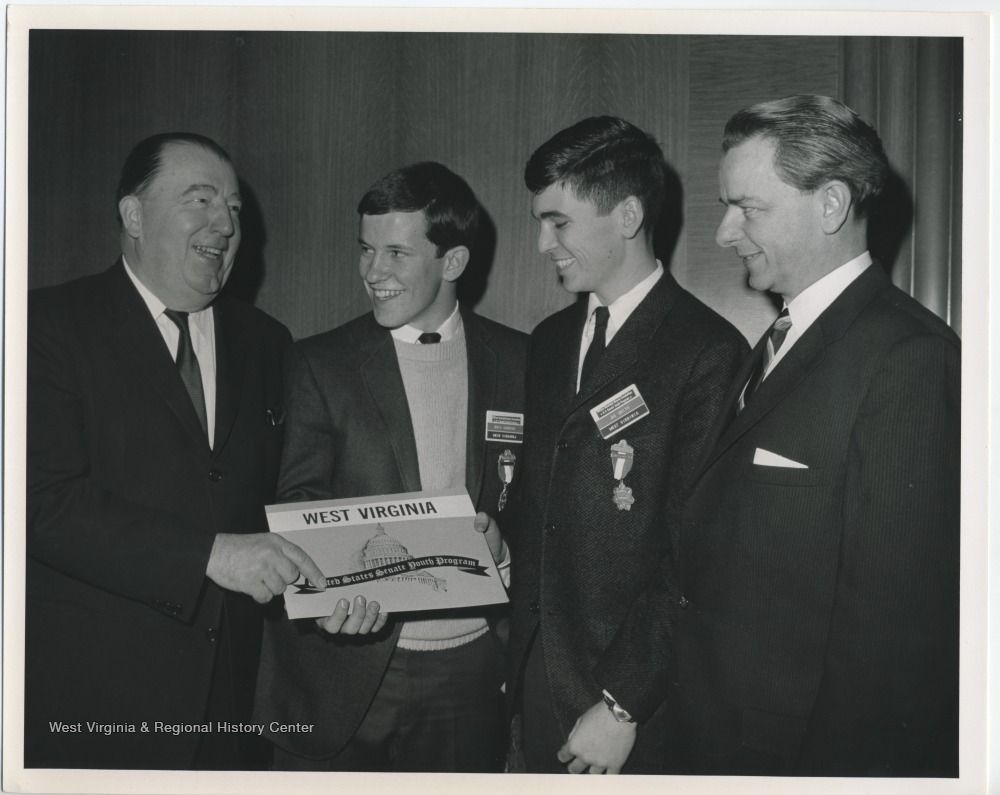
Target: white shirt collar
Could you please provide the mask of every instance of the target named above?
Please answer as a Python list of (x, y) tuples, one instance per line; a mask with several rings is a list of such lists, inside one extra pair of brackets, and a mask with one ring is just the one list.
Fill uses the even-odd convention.
[(873, 263), (869, 251), (865, 252), (859, 256), (840, 266), (804, 290), (786, 305), (792, 324), (779, 350), (769, 363), (764, 376), (769, 375), (788, 352), (816, 320), (841, 294), (846, 288)]
[[(441, 342), (446, 341), (454, 337), (461, 324), (461, 318), (457, 301), (452, 313), (436, 331), (441, 335)], [(419, 337), (424, 331), (407, 324), (391, 330), (391, 335), (394, 339), (411, 344), (417, 344)]]
[(860, 255), (834, 270), (805, 289), (787, 305), (793, 328), (797, 328), (801, 335), (818, 317), (858, 276), (872, 264), (870, 252), (866, 251)]
[[(154, 293), (139, 280), (123, 255), (122, 259), (126, 272), (142, 298), (154, 320), (158, 319), (167, 307)], [(207, 331), (206, 325), (212, 317), (212, 307), (210, 305), (201, 310), (189, 313), (189, 322), (194, 322), (202, 331)]]
[(122, 259), (126, 272), (146, 304), (150, 312), (154, 319), (160, 316), (166, 307), (164, 303), (159, 299), (140, 281), (123, 255)]
[[(658, 259), (654, 271), (627, 292), (608, 305), (609, 315), (609, 321), (606, 336), (606, 343), (610, 343), (613, 336), (622, 326), (631, 314), (645, 298), (664, 274), (664, 268)], [(592, 333), (594, 310), (603, 304), (594, 292), (589, 295), (587, 315), (588, 319), (586, 326), (588, 335)]]

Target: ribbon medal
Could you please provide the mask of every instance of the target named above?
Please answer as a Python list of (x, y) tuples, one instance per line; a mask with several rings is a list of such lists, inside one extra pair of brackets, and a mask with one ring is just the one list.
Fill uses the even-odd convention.
[(506, 504), (507, 500), (507, 488), (513, 479), (516, 457), (508, 447), (498, 458), (498, 474), (503, 487), (498, 502), (498, 511), (502, 511)]
[(634, 460), (634, 449), (627, 444), (626, 440), (622, 439), (621, 441), (611, 446), (611, 458), (614, 478), (618, 480), (618, 484), (613, 490), (613, 502), (619, 510), (625, 510), (630, 511), (635, 499), (632, 494), (632, 489), (624, 484), (624, 478), (628, 475), (632, 468)]

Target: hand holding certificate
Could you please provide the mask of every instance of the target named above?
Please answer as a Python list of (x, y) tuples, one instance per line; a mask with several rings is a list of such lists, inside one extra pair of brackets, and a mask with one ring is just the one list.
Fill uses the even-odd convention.
[(507, 602), (507, 598), (484, 533), (474, 531), (475, 510), (465, 489), (457, 489), (267, 506), (266, 511), (271, 530), (304, 549), (326, 575), (325, 589), (317, 588), (303, 578), (289, 587), (285, 594), (286, 611), (291, 619), (332, 615), (343, 598), (352, 602), (359, 596), (378, 602), (383, 612), (423, 611)]

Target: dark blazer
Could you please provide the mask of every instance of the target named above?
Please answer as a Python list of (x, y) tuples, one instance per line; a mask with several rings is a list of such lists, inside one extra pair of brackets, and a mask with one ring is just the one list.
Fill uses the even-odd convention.
[[(679, 286), (666, 272), (613, 338), (592, 376), (576, 394), (579, 345), (586, 316), (586, 304), (580, 301), (543, 321), (531, 335), (527, 382), (525, 461), (512, 543), (511, 683), (519, 676), (529, 642), (539, 623), (554, 713), (565, 736), (577, 718), (608, 690), (642, 724), (626, 772), (657, 772), (662, 764), (660, 704), (666, 691), (663, 602), (676, 586), (671, 571), (673, 533), (708, 435), (718, 415), (724, 392), (749, 348), (741, 335), (727, 322)], [(605, 441), (598, 432), (589, 410), (634, 383), (651, 413)], [(624, 438), (634, 450), (634, 464), (624, 483), (632, 488), (635, 502), (628, 511), (617, 509), (611, 498), (615, 484), (609, 448)]]
[[(279, 486), (279, 499), (284, 502), (353, 497), (416, 491), (421, 488), (416, 447), (409, 409), (392, 337), (369, 313), (335, 329), (294, 344), (287, 357), (287, 433)], [(362, 720), (376, 692), (398, 638), (400, 623), (393, 622), (377, 635), (351, 637), (322, 633), (312, 620), (291, 621), (281, 613), (266, 622), (255, 713), (257, 723), (314, 723), (310, 733), (264, 732), (276, 745), (301, 756), (317, 759), (332, 757), (348, 742)], [(497, 518), (503, 529), (506, 511), (496, 514), (501, 487), (496, 460), (510, 444), (485, 441), (487, 410), (522, 412), (526, 335), (461, 309), (468, 357), (468, 385), (466, 487), (475, 506)], [(513, 444), (515, 454), (521, 461), (521, 450)], [(517, 490), (517, 475), (511, 489)]]
[[(710, 773), (762, 773), (812, 775), (956, 775), (959, 587), (959, 435), (960, 345), (945, 323), (893, 286), (877, 263), (848, 287), (789, 350), (740, 414), (719, 436), (701, 471), (686, 513), (681, 542), (683, 608), (675, 612), (673, 688), (668, 703), (670, 768)], [(758, 447), (808, 466), (800, 469), (753, 464)], [(752, 359), (729, 391), (727, 410), (732, 411), (753, 363)]]
[[(286, 328), (263, 313), (224, 296), (215, 301), (217, 388), (215, 447), (210, 449), (174, 362), (144, 302), (120, 262), (105, 273), (30, 293), (27, 376), (27, 586), (25, 708), (25, 762), (27, 766), (121, 768), (183, 768), (192, 765), (198, 734), (155, 732), (155, 720), (167, 724), (202, 723), (217, 651), (225, 643), (231, 652), (238, 716), (248, 718), (259, 644), (260, 611), (249, 597), (224, 592), (204, 576), (216, 533), (266, 532), (263, 505), (274, 494), (283, 429), (267, 420), (280, 415), (282, 402), (281, 355), (291, 338)], [(87, 722), (134, 725), (137, 732), (106, 734), (88, 729)], [(60, 734), (49, 727), (54, 722), (82, 724), (81, 731)]]

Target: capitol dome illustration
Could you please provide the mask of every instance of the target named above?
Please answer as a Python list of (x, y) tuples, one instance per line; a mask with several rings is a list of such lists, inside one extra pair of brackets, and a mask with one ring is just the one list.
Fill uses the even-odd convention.
[[(383, 526), (379, 523), (376, 528), (376, 534), (367, 541), (362, 552), (362, 557), (364, 568), (369, 570), (413, 560), (414, 557), (401, 542), (385, 533)], [(447, 591), (447, 581), (428, 572), (420, 570), (396, 575), (380, 579), (384, 582), (398, 581), (402, 582), (406, 581), (413, 582), (430, 587), (435, 591)]]

